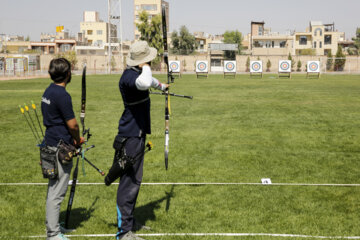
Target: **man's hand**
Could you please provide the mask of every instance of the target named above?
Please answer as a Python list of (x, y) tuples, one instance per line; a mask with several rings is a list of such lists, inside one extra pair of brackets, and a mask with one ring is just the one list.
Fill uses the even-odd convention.
[(78, 144), (77, 142), (74, 138), (74, 144), (76, 148), (82, 147), (80, 146), (85, 143), (85, 138), (84, 137), (80, 137), (80, 140)]
[(169, 91), (169, 89), (170, 85), (168, 84), (163, 83), (161, 84), (162, 86), (163, 91)]

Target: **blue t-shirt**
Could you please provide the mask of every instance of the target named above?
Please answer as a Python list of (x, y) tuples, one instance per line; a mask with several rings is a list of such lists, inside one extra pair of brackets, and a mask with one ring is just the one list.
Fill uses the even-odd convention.
[(139, 77), (140, 73), (132, 69), (126, 69), (123, 74), (119, 82), (119, 88), (121, 93), (125, 108), (119, 122), (118, 133), (119, 135), (127, 137), (138, 137), (146, 135), (151, 133), (150, 122), (150, 101), (149, 94), (148, 90), (144, 91), (138, 90), (135, 83), (137, 78)]
[(45, 90), (45, 91), (42, 97), (41, 107), (43, 118), (43, 123), (46, 127), (45, 138), (45, 144), (49, 146), (55, 146), (59, 143), (60, 139), (69, 144), (73, 144), (73, 140), (68, 129), (66, 122), (71, 119), (75, 118), (73, 110), (71, 96), (66, 92), (65, 87), (59, 86), (53, 83)]

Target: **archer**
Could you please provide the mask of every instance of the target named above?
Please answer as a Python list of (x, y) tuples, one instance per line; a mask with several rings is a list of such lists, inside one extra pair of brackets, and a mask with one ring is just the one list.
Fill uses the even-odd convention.
[(144, 41), (139, 41), (130, 46), (130, 53), (126, 61), (128, 65), (121, 78), (119, 83), (119, 87), (125, 108), (119, 122), (118, 133), (115, 139), (113, 146), (115, 150), (113, 165), (105, 179), (105, 183), (108, 187), (115, 180), (120, 177), (120, 181), (117, 193), (117, 200), (118, 226), (117, 239), (129, 240), (132, 239), (142, 240), (131, 231), (146, 227), (135, 223), (133, 213), (142, 180), (145, 143), (146, 135), (151, 133), (150, 120), (150, 104), (149, 89), (153, 88), (164, 91), (168, 89), (168, 84), (162, 84), (156, 79), (152, 77), (151, 67), (151, 61), (155, 59), (157, 55), (157, 49), (149, 47), (148, 43)]
[(54, 59), (50, 62), (49, 71), (50, 76), (53, 81), (45, 91), (42, 97), (41, 107), (43, 118), (43, 123), (46, 128), (44, 140), (40, 146), (41, 163), (44, 177), (49, 179), (47, 196), (46, 201), (46, 227), (48, 240), (66, 240), (69, 239), (62, 234), (68, 231), (59, 225), (60, 206), (65, 196), (68, 186), (71, 170), (73, 165), (72, 158), (77, 147), (78, 149), (84, 141), (84, 137), (80, 137), (79, 127), (74, 114), (71, 97), (65, 88), (71, 81), (71, 65), (68, 60), (62, 58)]

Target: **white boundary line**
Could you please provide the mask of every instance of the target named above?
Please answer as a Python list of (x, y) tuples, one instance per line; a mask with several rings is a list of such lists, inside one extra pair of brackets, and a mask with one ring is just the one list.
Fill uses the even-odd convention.
[[(154, 234), (136, 234), (137, 236), (144, 237), (150, 237), (173, 236), (215, 236), (236, 237), (240, 237), (259, 236), (278, 237), (299, 238), (304, 238), (327, 239), (360, 239), (360, 236), (314, 236), (310, 235), (290, 234), (280, 234), (258, 233), (156, 233)], [(73, 237), (71, 238), (80, 237), (115, 237), (115, 234), (86, 234), (82, 235), (65, 235), (68, 237)], [(43, 235), (38, 235), (40, 236), (22, 236), (25, 238), (44, 238), (47, 236)]]
[[(322, 184), (296, 183), (273, 183), (271, 184), (255, 183), (210, 183), (212, 182), (206, 183), (177, 183), (173, 182), (175, 183), (143, 183), (140, 185), (265, 185), (270, 186), (268, 185), (279, 186), (325, 186), (346, 187), (360, 187), (360, 184), (336, 184), (326, 183)], [(48, 183), (0, 183), (0, 186), (26, 186), (33, 185), (35, 186), (48, 185)], [(79, 183), (78, 181), (77, 185), (106, 185), (103, 183)], [(120, 183), (114, 183), (111, 185), (117, 185)]]

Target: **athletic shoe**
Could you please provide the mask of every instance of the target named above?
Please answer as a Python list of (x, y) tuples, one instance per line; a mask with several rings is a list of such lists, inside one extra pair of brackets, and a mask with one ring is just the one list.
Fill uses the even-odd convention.
[(130, 231), (128, 232), (120, 238), (118, 239), (123, 240), (146, 240), (137, 236), (131, 231)]
[(47, 240), (71, 240), (65, 236), (61, 233), (60, 233), (57, 235), (52, 237), (48, 237)]
[(149, 231), (152, 229), (148, 226), (146, 226), (139, 223), (135, 220), (134, 219), (133, 224), (132, 231), (137, 232), (135, 231), (145, 230)]

